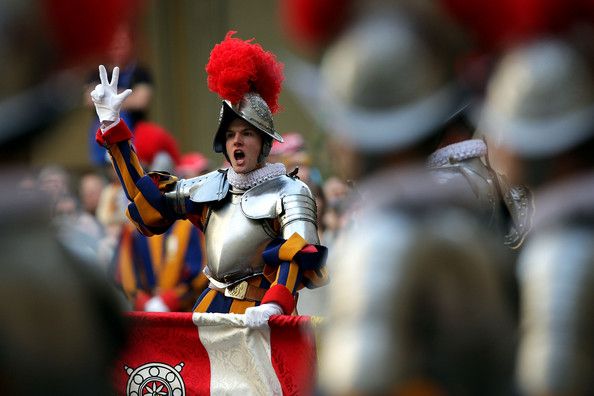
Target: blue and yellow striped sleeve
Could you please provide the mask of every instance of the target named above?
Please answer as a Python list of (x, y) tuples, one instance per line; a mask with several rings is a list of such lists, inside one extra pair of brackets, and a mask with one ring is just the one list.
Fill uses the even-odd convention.
[(264, 272), (265, 276), (273, 278), (270, 289), (263, 298), (262, 303), (271, 302), (277, 303), (282, 307), (285, 314), (290, 314), (295, 306), (294, 296), (297, 291), (305, 286), (311, 288), (324, 285), (329, 280), (324, 267), (328, 249), (323, 246), (310, 244), (296, 232), (288, 239), (275, 239), (268, 245), (263, 254), (266, 265)]
[(131, 142), (132, 134), (125, 123), (121, 120), (103, 134), (99, 129), (96, 136), (97, 142), (107, 148), (110, 154), (115, 171), (124, 189), (127, 198), (131, 201), (126, 211), (126, 215), (143, 235), (150, 236), (157, 234), (163, 234), (177, 218), (167, 207), (164, 196), (159, 189), (158, 183), (149, 176), (145, 175)]

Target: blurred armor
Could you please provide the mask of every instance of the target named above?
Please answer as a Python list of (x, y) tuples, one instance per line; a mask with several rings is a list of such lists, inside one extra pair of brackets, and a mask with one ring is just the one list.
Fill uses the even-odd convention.
[(594, 278), (594, 252), (591, 241), (594, 236), (594, 183), (592, 154), (594, 131), (594, 79), (591, 55), (574, 39), (549, 37), (526, 43), (505, 53), (489, 84), (479, 129), (496, 145), (501, 166), (507, 166), (514, 177), (534, 187), (536, 210), (534, 228), (519, 258), (518, 275), (521, 288), (521, 334), (517, 367), (520, 390), (525, 395), (557, 395), (590, 394), (594, 388), (594, 347), (592, 341), (594, 295), (592, 285)]
[(513, 250), (520, 247), (530, 229), (534, 210), (533, 199), (531, 191), (523, 185), (510, 185), (506, 177), (492, 169), (489, 163), (487, 145), (482, 139), (471, 139), (452, 144), (442, 148), (431, 154), (428, 159), (428, 167), (433, 170), (434, 175), (443, 182), (447, 183), (449, 179), (462, 176), (468, 183), (472, 191), (482, 206), (489, 211), (487, 227), (502, 235), (502, 242)]
[[(334, 137), (350, 144), (361, 163), (357, 196), (350, 199), (351, 222), (335, 242), (328, 263), (333, 279), (329, 291), (329, 318), (323, 334), (320, 375), (322, 389), (332, 395), (363, 394), (508, 394), (512, 387), (514, 326), (510, 299), (505, 290), (511, 269), (503, 246), (485, 225), (493, 213), (493, 205), (482, 206), (464, 169), (442, 169), (448, 175), (447, 180), (426, 167), (426, 158), (434, 151), (449, 120), (463, 105), (462, 91), (455, 80), (453, 66), (459, 46), (446, 22), (430, 14), (393, 6), (367, 9), (327, 52), (321, 63), (324, 95), (326, 127)], [(480, 155), (486, 149), (479, 144), (471, 155)]]

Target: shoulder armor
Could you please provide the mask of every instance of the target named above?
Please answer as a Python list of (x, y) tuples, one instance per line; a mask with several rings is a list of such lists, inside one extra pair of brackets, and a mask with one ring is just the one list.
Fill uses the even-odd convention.
[(274, 218), (282, 213), (282, 199), (288, 196), (303, 196), (313, 200), (312, 194), (306, 184), (297, 179), (292, 178), (286, 175), (281, 175), (258, 185), (250, 189), (242, 196), (241, 205), (243, 213), (249, 218), (253, 219)]
[(186, 198), (190, 198), (193, 202), (202, 203), (222, 200), (227, 195), (229, 188), (229, 184), (226, 177), (226, 171), (219, 169), (203, 175), (188, 179), (183, 179), (177, 182), (174, 190), (165, 194), (166, 198), (173, 202), (174, 211), (180, 214), (185, 214), (185, 202)]
[(428, 160), (428, 167), (432, 170), (439, 180), (445, 182), (450, 179), (459, 175), (463, 176), (467, 181), (474, 194), (482, 203), (494, 208), (498, 205), (499, 198), (496, 175), (489, 165), (484, 163), (482, 158), (485, 157), (488, 163), (487, 152), (487, 147), (484, 141), (477, 139), (472, 139), (449, 145), (442, 148), (433, 153)]
[(473, 158), (432, 169), (432, 173), (436, 176), (438, 181), (447, 182), (451, 179), (462, 176), (467, 182), (473, 194), (483, 205), (494, 210), (497, 208), (500, 197), (497, 188), (497, 177), (494, 171), (493, 171), (478, 158)]
[(318, 243), (317, 228), (317, 211), (314, 197), (306, 184), (297, 179), (283, 174), (250, 189), (242, 196), (241, 205), (242, 210), (246, 217), (253, 219), (279, 218), (283, 237), (288, 238), (293, 232), (297, 232), (310, 243)]
[(226, 175), (226, 170), (220, 169), (198, 177), (199, 181), (189, 189), (189, 197), (193, 202), (202, 203), (222, 200), (227, 195), (229, 188), (229, 184)]
[(427, 164), (429, 168), (440, 168), (448, 165), (449, 164), (455, 164), (470, 159), (484, 157), (487, 155), (487, 147), (484, 141), (479, 139), (471, 139), (449, 145), (437, 150), (428, 157)]

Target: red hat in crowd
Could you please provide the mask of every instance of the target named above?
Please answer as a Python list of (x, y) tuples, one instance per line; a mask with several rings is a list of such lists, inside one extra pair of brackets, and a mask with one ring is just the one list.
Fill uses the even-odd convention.
[(134, 132), (134, 144), (139, 160), (145, 164), (151, 165), (159, 153), (164, 153), (168, 154), (175, 165), (180, 162), (180, 154), (177, 143), (173, 136), (166, 130), (158, 124), (151, 122), (141, 121), (136, 124)]
[(199, 175), (203, 173), (208, 170), (210, 165), (207, 157), (202, 154), (198, 152), (190, 152), (182, 155), (179, 163), (176, 168), (176, 173), (181, 176), (185, 177), (189, 175)]

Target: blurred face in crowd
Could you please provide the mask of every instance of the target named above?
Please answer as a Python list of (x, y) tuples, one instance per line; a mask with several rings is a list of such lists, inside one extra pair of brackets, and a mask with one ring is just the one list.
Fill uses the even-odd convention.
[(333, 171), (340, 179), (347, 180), (355, 180), (363, 176), (364, 171), (362, 167), (363, 162), (355, 148), (349, 144), (341, 140), (332, 138), (328, 142), (328, 146), (329, 156), (332, 160), (331, 166)]
[(79, 189), (80, 199), (84, 209), (93, 215), (96, 211), (105, 183), (104, 179), (97, 175), (89, 174), (84, 176), (81, 180)]
[(56, 200), (69, 193), (69, 176), (63, 169), (53, 166), (48, 166), (40, 171), (39, 178), (39, 184), (41, 189), (48, 194), (51, 199)]
[(248, 173), (260, 167), (258, 163), (258, 158), (261, 152), (263, 142), (261, 133), (247, 122), (240, 118), (236, 118), (230, 124), (226, 132), (226, 151), (233, 169), (237, 173)]

